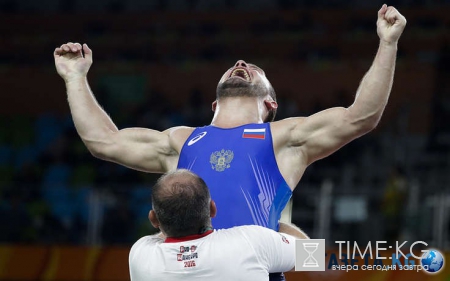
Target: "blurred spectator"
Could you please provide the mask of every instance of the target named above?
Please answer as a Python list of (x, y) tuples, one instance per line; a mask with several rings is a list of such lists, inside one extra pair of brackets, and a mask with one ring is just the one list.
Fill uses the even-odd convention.
[(8, 198), (8, 204), (1, 206), (0, 211), (0, 223), (1, 227), (0, 234), (0, 241), (9, 241), (13, 243), (17, 243), (30, 242), (31, 238), (31, 234), (32, 228), (31, 220), (26, 208), (27, 207), (20, 193), (16, 192), (12, 192), (12, 193)]
[(381, 206), (381, 210), (384, 217), (384, 222), (385, 232), (384, 236), (388, 243), (398, 240), (402, 226), (402, 220), (404, 217), (404, 212), (407, 202), (406, 203), (408, 185), (407, 179), (402, 168), (398, 166), (394, 166), (389, 174), (385, 188)]
[(119, 197), (116, 205), (109, 209), (105, 215), (102, 231), (102, 238), (103, 242), (107, 244), (120, 245), (120, 244), (127, 245), (131, 241), (134, 228), (134, 221), (137, 219), (133, 216), (128, 204), (129, 204), (128, 200), (124, 199), (123, 196), (117, 196)]
[[(0, 13), (5, 20), (5, 42), (0, 56), (5, 93), (26, 97), (31, 96), (45, 97), (42, 102), (52, 104), (57, 100), (52, 93), (59, 90), (41, 87), (32, 79), (35, 73), (44, 86), (57, 75), (48, 59), (49, 52), (69, 28), (74, 38), (100, 46), (104, 50), (96, 54), (96, 63), (105, 62), (91, 78), (98, 100), (122, 127), (129, 125), (162, 130), (180, 123), (192, 126), (207, 124), (212, 118), (211, 105), (215, 85), (204, 83), (209, 77), (199, 77), (182, 91), (183, 99), (174, 98), (168, 91), (177, 81), (164, 85), (166, 77), (165, 69), (201, 68), (208, 64), (215, 67), (242, 58), (267, 64), (270, 77), (285, 73), (282, 66), (299, 65), (288, 71), (299, 72), (298, 88), (289, 89), (287, 79), (276, 85), (281, 110), (277, 119), (299, 115), (306, 116), (332, 106), (347, 106), (356, 93), (335, 85), (346, 85), (356, 90), (358, 80), (352, 81), (351, 72), (361, 72), (374, 50), (366, 46), (376, 35), (372, 33), (372, 24), (358, 8), (369, 8), (382, 2), (331, 0), (275, 0), (253, 1), (217, 0), (93, 1), (46, 0), (42, 3), (31, 0), (0, 0)], [(383, 116), (382, 122), (393, 126), (399, 118), (407, 118), (402, 133), (383, 140), (376, 133), (354, 142), (328, 158), (306, 169), (302, 184), (294, 194), (294, 221), (312, 231), (317, 227), (316, 214), (320, 202), (317, 191), (325, 179), (331, 179), (341, 194), (363, 193), (376, 202), (370, 212), (384, 218), (386, 228), (383, 235), (389, 240), (396, 240), (400, 234), (407, 192), (412, 193), (406, 175), (414, 175), (421, 180), (421, 204), (437, 191), (446, 192), (449, 187), (450, 128), (449, 117), (450, 110), (449, 45), (445, 38), (449, 20), (439, 16), (427, 17), (450, 7), (448, 1), (396, 0), (397, 5), (407, 5), (418, 18), (412, 17), (408, 25), (415, 30), (408, 35), (409, 44), (400, 44), (399, 80), (409, 82), (395, 85), (391, 99), (402, 97), (401, 103), (390, 103), (392, 108), (401, 109), (407, 99), (412, 111), (405, 117)], [(158, 176), (133, 171), (92, 157), (77, 135), (66, 106), (60, 115), (49, 111), (22, 113), (39, 106), (40, 102), (16, 102), (17, 114), (0, 114), (0, 242), (15, 243), (85, 243), (90, 211), (95, 204), (89, 201), (92, 190), (107, 191), (119, 205), (107, 210), (102, 231), (104, 243), (124, 244), (153, 231), (144, 213), (151, 207), (148, 200), (123, 200), (122, 192), (151, 184)], [(429, 151), (414, 149), (415, 160), (407, 165), (393, 168), (384, 189), (385, 175), (399, 151), (412, 154), (406, 143), (428, 135)], [(48, 14), (76, 15), (88, 12), (102, 14), (86, 21), (81, 18), (63, 29), (47, 27)], [(431, 92), (425, 80), (404, 79), (418, 71), (433, 73)], [(421, 98), (433, 93), (432, 107), (429, 111), (413, 111), (427, 106), (411, 92), (418, 87)], [(411, 116), (419, 116), (425, 130), (410, 132)], [(330, 20), (321, 16), (344, 8), (351, 8), (353, 13), (339, 14)], [(150, 13), (159, 16), (161, 12), (167, 13), (167, 21), (160, 18), (154, 22), (145, 17)], [(317, 73), (329, 77), (323, 80), (310, 80), (310, 73)], [(11, 15), (34, 14), (25, 20), (15, 22), (15, 16), (7, 18)], [(418, 217), (414, 217), (411, 232), (423, 225)], [(151, 72), (147, 66), (165, 65), (158, 73)], [(319, 94), (315, 91), (320, 85), (329, 90), (329, 94)], [(342, 239), (351, 237), (337, 223)], [(21, 85), (28, 74), (34, 86)], [(8, 29), (9, 19), (16, 23), (14, 30)], [(223, 20), (222, 14), (231, 12), (230, 20)], [(104, 87), (105, 76), (109, 79), (110, 88)], [(171, 11), (176, 11), (176, 20), (171, 20)], [(118, 13), (123, 22), (115, 22)], [(25, 42), (34, 42), (31, 50)], [(435, 62), (435, 70), (426, 67)], [(193, 22), (192, 13), (200, 15)], [(306, 98), (298, 102), (299, 94)], [(419, 9), (428, 11), (421, 16)]]

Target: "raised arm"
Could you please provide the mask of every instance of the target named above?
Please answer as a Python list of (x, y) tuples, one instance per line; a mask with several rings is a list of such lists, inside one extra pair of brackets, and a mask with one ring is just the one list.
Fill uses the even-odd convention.
[(77, 132), (91, 153), (96, 157), (121, 164), (138, 170), (161, 173), (169, 170), (170, 161), (177, 153), (172, 147), (169, 140), (170, 130), (162, 132), (139, 128), (134, 128), (119, 130), (96, 100), (88, 84), (87, 74), (92, 63), (92, 52), (86, 44), (82, 46), (78, 43), (67, 43), (55, 49), (54, 54), (55, 64), (58, 74), (64, 79), (71, 113)]
[(285, 120), (285, 125), (290, 130), (288, 144), (300, 147), (305, 159), (305, 164), (309, 165), (313, 162), (329, 155), (352, 140), (370, 131), (376, 127), (381, 117), (389, 97), (393, 81), (394, 74), (398, 40), (406, 24), (406, 20), (395, 8), (383, 5), (378, 12), (377, 31), (380, 41), (378, 50), (372, 65), (362, 80), (359, 87), (353, 104), (347, 108), (333, 108), (325, 110), (305, 118), (293, 118)]

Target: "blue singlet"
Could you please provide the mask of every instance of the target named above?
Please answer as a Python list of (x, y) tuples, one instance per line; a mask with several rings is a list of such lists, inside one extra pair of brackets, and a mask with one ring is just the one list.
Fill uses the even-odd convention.
[(212, 221), (214, 229), (228, 228), (241, 225), (260, 225), (271, 229), (278, 230), (278, 221), (284, 208), (291, 197), (292, 192), (279, 171), (274, 152), (269, 122), (262, 124), (250, 124), (228, 129), (224, 129), (212, 126), (208, 126), (196, 128), (183, 146), (179, 157), (178, 168), (188, 169), (202, 177), (210, 189), (211, 197), (215, 201), (218, 210), (217, 215)]

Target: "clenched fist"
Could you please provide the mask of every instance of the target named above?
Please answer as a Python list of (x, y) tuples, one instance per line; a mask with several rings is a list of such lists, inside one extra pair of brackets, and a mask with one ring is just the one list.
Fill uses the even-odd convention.
[(406, 20), (404, 16), (399, 13), (394, 7), (384, 4), (378, 12), (377, 28), (377, 32), (380, 39), (382, 41), (389, 44), (396, 43), (400, 37), (403, 31), (406, 24)]
[(69, 42), (69, 43), (61, 45), (61, 47), (55, 49), (54, 54), (55, 64), (58, 74), (63, 78), (66, 83), (72, 80), (86, 77), (88, 71), (92, 63), (92, 52), (86, 44), (82, 46), (78, 43), (73, 43)]

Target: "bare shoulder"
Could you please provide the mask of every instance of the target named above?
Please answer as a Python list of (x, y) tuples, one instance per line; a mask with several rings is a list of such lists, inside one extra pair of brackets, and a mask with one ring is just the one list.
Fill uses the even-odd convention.
[(287, 145), (291, 138), (291, 132), (305, 121), (306, 117), (292, 117), (270, 123), (273, 141), (275, 146), (283, 145)]
[(191, 134), (194, 130), (196, 128), (185, 126), (175, 126), (177, 127), (173, 127), (164, 131), (165, 132), (170, 136), (177, 136), (181, 134), (181, 135), (186, 134)]
[(179, 126), (177, 127), (173, 127), (162, 132), (162, 133), (166, 135), (168, 140), (168, 148), (171, 152), (169, 157), (163, 157), (164, 167), (164, 171), (170, 171), (176, 169), (180, 153), (183, 146), (189, 136), (195, 128), (183, 126)]
[(183, 126), (177, 126), (164, 131), (169, 137), (170, 144), (172, 148), (176, 150), (179, 154), (181, 150), (188, 137), (191, 135), (195, 128), (191, 127)]
[(295, 126), (304, 121), (307, 117), (289, 117), (291, 118), (287, 118), (277, 121), (271, 122), (271, 129), (274, 130), (274, 129), (279, 130), (290, 130)]

